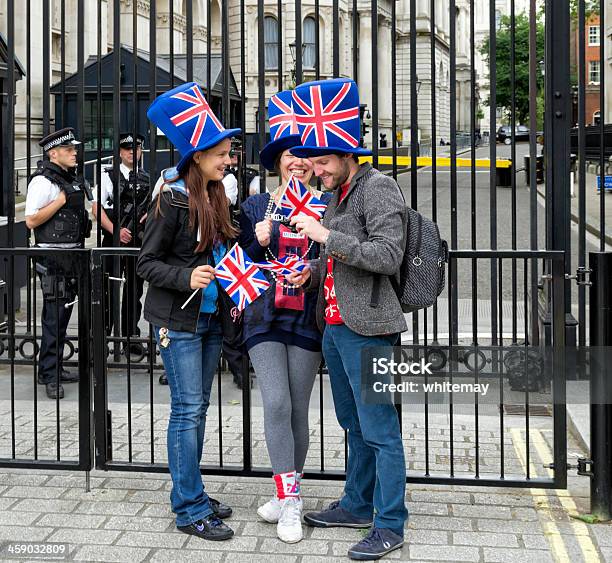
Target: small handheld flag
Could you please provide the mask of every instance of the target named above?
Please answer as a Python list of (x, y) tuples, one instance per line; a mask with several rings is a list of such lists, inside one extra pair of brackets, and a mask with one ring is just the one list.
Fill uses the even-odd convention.
[(297, 273), (301, 273), (307, 265), (306, 262), (295, 255), (290, 255), (266, 262), (256, 264), (259, 268), (271, 271), (282, 276), (288, 276)]
[(310, 191), (296, 178), (292, 175), (278, 203), (278, 207), (283, 215), (289, 218), (289, 219), (301, 213), (313, 217), (319, 221), (323, 216), (327, 205), (310, 193)]
[(232, 248), (218, 264), (215, 269), (215, 273), (216, 277), (223, 288), (236, 304), (239, 311), (243, 310), (263, 293), (271, 285), (258, 267), (236, 243)]

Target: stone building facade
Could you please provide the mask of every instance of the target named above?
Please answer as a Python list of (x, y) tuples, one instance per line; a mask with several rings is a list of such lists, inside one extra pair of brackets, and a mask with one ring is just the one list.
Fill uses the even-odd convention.
[[(417, 117), (420, 140), (426, 140), (432, 137), (432, 115), (435, 111), (437, 126), (435, 142), (448, 141), (450, 133), (450, 18), (447, 0), (434, 0), (436, 14), (433, 22), (430, 12), (431, 0), (416, 0), (418, 100)], [(394, 74), (391, 65), (392, 26), (391, 21), (391, 0), (379, 0), (377, 62), (379, 132), (391, 140), (391, 87), (394, 76), (397, 84), (397, 128), (403, 135), (403, 144), (409, 143), (411, 118), (410, 95), (410, 0), (398, 0), (396, 30), (397, 66)], [(113, 28), (113, 14), (117, 1), (121, 11), (119, 41), (133, 47), (132, 35), (134, 2), (137, 10), (137, 49), (149, 51), (150, 2), (145, 0), (85, 0), (85, 59), (98, 53), (97, 9), (100, 4), (102, 55), (112, 50), (115, 39)], [(353, 0), (339, 0), (339, 21), (340, 75), (352, 77), (353, 59), (357, 60), (357, 78), (363, 103), (372, 109), (372, 18), (370, 2), (359, 0), (357, 4), (358, 31), (357, 52), (353, 53)], [(295, 41), (296, 18), (294, 2), (282, 2), (282, 26), (278, 25), (277, 0), (264, 0), (264, 25), (267, 57), (264, 86), (266, 99), (277, 90), (292, 86), (292, 71), (295, 65), (289, 45)], [(238, 86), (244, 70), (246, 85), (246, 131), (253, 133), (256, 128), (259, 89), (257, 35), (257, 0), (245, 0), (245, 31), (246, 60), (244, 69), (240, 66), (240, 0), (228, 0), (230, 63)], [(314, 28), (318, 25), (320, 37), (320, 77), (332, 77), (333, 17), (333, 0), (321, 0), (318, 21), (316, 17), (314, 0), (302, 0), (303, 80), (314, 80)], [(470, 71), (469, 0), (457, 0), (457, 41), (456, 46), (457, 130), (468, 131), (470, 126)], [(186, 53), (186, 0), (173, 0), (173, 15), (170, 9), (172, 0), (157, 0), (157, 53)], [(32, 91), (30, 102), (32, 138), (36, 139), (42, 134), (42, 13), (32, 13), (30, 32), (31, 55), (29, 71)], [(66, 75), (77, 71), (77, 0), (66, 0), (64, 30)], [(60, 0), (51, 0), (51, 85), (61, 80), (61, 33)], [(208, 0), (193, 0), (193, 53), (205, 53), (207, 44)], [(25, 155), (26, 80), (18, 83), (16, 115), (17, 156)], [(15, 2), (16, 55), (25, 63), (26, 44), (25, 3)], [(218, 53), (221, 49), (221, 0), (211, 0), (211, 51)], [(477, 46), (488, 31), (488, 1), (477, 0)], [(487, 95), (484, 85), (487, 72), (477, 55), (477, 102), (488, 116), (482, 101)], [(282, 77), (280, 85), (274, 58), (275, 40), (282, 44)], [(6, 32), (6, 7), (0, 7), (0, 30)], [(500, 10), (507, 9), (510, 0), (496, 0)], [(431, 67), (432, 33), (435, 53), (434, 74)], [(40, 3), (32, 3), (33, 10), (40, 10)], [(365, 140), (369, 147), (373, 141), (370, 134)], [(432, 88), (436, 95), (432, 105)], [(33, 142), (32, 152), (39, 150)]]

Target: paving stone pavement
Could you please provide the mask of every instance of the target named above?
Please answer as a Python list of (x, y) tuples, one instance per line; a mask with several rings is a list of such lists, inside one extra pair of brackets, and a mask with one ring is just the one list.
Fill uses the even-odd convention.
[[(229, 542), (207, 542), (177, 532), (169, 505), (171, 482), (167, 474), (93, 470), (90, 474), (90, 492), (86, 491), (85, 474), (71, 471), (0, 468), (0, 543), (21, 541), (60, 542), (69, 544), (69, 560), (137, 563), (141, 561), (256, 562), (324, 562), (347, 561), (346, 550), (362, 536), (358, 530), (304, 528), (305, 540), (291, 546), (278, 541), (274, 527), (259, 520), (255, 509), (272, 494), (271, 482), (263, 478), (204, 475), (207, 491), (235, 508), (230, 523), (237, 535)], [(588, 511), (588, 480), (569, 475), (569, 491), (409, 484), (406, 500), (410, 512), (404, 548), (389, 555), (389, 560), (418, 561), (518, 562), (563, 561), (612, 561), (612, 525), (588, 525), (571, 516)], [(505, 477), (523, 477), (528, 463), (531, 477), (551, 477), (544, 465), (552, 461), (552, 418), (530, 417), (529, 463), (525, 455), (527, 439), (524, 416), (504, 416), (501, 436), (499, 412), (482, 410), (476, 434), (473, 414), (456, 414), (451, 421), (442, 410), (429, 413), (429, 429), (425, 432), (424, 413), (415, 408), (405, 411), (402, 420), (409, 476), (423, 477), (427, 462), (431, 476), (449, 476), (449, 460), (453, 458), (455, 475), (473, 476), (476, 468), (475, 453), (478, 449), (480, 477), (499, 478), (503, 456)], [(165, 463), (165, 430), (168, 414), (166, 405), (132, 404), (130, 419), (125, 404), (109, 404), (113, 414), (113, 461), (149, 463), (153, 444), (155, 463)], [(243, 464), (242, 406), (224, 403), (220, 418), (218, 405), (210, 406), (203, 463), (217, 466), (222, 456), (225, 467)], [(12, 457), (13, 438), (18, 459), (33, 459), (34, 410), (30, 401), (0, 401), (0, 458)], [(344, 470), (344, 437), (330, 409), (319, 410), (315, 404), (311, 411), (311, 446), (306, 470), (319, 470), (322, 450), (326, 469)], [(38, 458), (47, 461), (58, 456), (56, 403), (43, 400), (37, 407), (36, 427)], [(64, 401), (60, 406), (60, 458), (65, 461), (78, 459), (78, 423), (76, 402)], [(305, 510), (319, 509), (342, 494), (342, 482), (306, 478), (303, 487)], [(261, 408), (253, 406), (251, 451), (254, 468), (270, 467), (265, 446)], [(568, 444), (570, 459), (581, 452), (571, 438)], [(326, 432), (321, 439), (321, 414)]]
[[(91, 471), (91, 492), (85, 492), (85, 475), (71, 472), (0, 469), (0, 543), (24, 541), (59, 542), (69, 545), (68, 560), (122, 562), (169, 561), (282, 562), (347, 561), (346, 550), (362, 537), (359, 530), (304, 528), (305, 540), (295, 545), (284, 544), (276, 538), (275, 526), (260, 521), (256, 515), (256, 507), (268, 498), (273, 488), (264, 479), (205, 476), (206, 487), (216, 497), (234, 505), (234, 515), (228, 521), (237, 534), (228, 542), (207, 542), (176, 531), (168, 500), (171, 483), (168, 475)], [(604, 561), (612, 556), (612, 527), (604, 525), (587, 525), (570, 517), (562, 499), (554, 492), (448, 486), (410, 485), (406, 499), (411, 515), (406, 527), (406, 546), (388, 556), (389, 560), (493, 562)], [(304, 483), (305, 509), (320, 509), (341, 494), (341, 482), (306, 479)]]

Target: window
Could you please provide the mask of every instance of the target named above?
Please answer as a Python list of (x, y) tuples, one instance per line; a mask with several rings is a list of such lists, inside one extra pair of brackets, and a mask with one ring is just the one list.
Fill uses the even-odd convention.
[[(265, 132), (269, 134), (270, 130), (268, 108), (266, 106), (265, 111)], [(259, 110), (255, 110), (255, 120), (256, 132), (259, 133)]]
[(500, 30), (501, 28), (501, 20), (502, 16), (501, 11), (497, 10), (496, 9), (495, 16), (495, 22), (496, 30)]
[(269, 16), (264, 17), (264, 37), (265, 59), (265, 69), (269, 70), (278, 69), (278, 23), (275, 17)]
[(304, 47), (303, 54), (303, 66), (307, 68), (314, 68), (316, 63), (316, 54), (315, 27), (316, 23), (314, 18), (309, 16), (304, 19), (303, 32), (303, 43)]
[(588, 33), (588, 42), (589, 46), (600, 46), (600, 28), (597, 24), (592, 26), (589, 26)]
[[(84, 105), (84, 136), (85, 150), (97, 150), (98, 132), (98, 107), (96, 99), (86, 99)], [(101, 150), (112, 150), (114, 133), (113, 124), (113, 102), (112, 98), (105, 98), (101, 100), (102, 145)]]
[(52, 36), (52, 62), (59, 64), (61, 63), (61, 56), (62, 48), (61, 35), (53, 31)]
[(589, 61), (589, 71), (588, 80), (590, 84), (600, 84), (600, 61)]
[(59, 0), (53, 0), (51, 7), (52, 29), (56, 30), (61, 32), (61, 5)]

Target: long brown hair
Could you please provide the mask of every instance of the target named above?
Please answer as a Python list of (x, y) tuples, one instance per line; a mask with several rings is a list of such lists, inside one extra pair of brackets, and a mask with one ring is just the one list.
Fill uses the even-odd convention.
[[(200, 240), (195, 252), (201, 252), (212, 247), (215, 237), (220, 236), (225, 242), (236, 237), (238, 232), (232, 224), (229, 212), (229, 203), (226, 196), (224, 186), (221, 181), (208, 182), (207, 187), (204, 178), (197, 163), (192, 158), (183, 175), (186, 187), (189, 193), (189, 227), (194, 232), (199, 226), (200, 232)], [(208, 191), (209, 201), (207, 201), (205, 195)]]
[[(200, 239), (194, 252), (202, 252), (212, 247), (216, 236), (220, 237), (225, 242), (237, 237), (238, 232), (233, 225), (230, 217), (229, 206), (223, 183), (219, 181), (209, 182), (207, 186), (197, 163), (192, 158), (187, 167), (179, 177), (183, 179), (189, 195), (188, 199), (189, 205), (189, 228), (194, 233), (199, 227), (200, 233)], [(204, 195), (208, 191), (209, 202)]]

